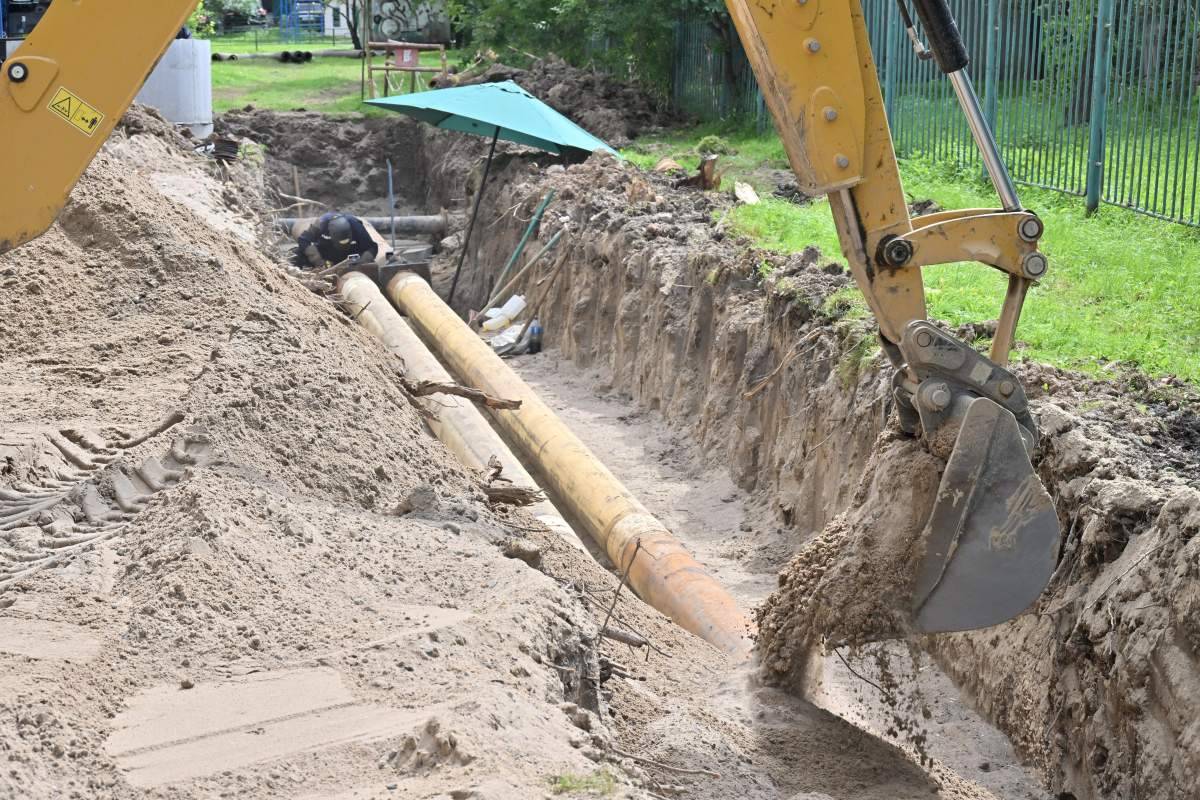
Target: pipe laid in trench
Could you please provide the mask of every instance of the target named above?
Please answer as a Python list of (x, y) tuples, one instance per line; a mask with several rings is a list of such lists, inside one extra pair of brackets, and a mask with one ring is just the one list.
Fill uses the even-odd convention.
[(524, 457), (537, 466), (558, 504), (576, 518), (621, 572), (628, 571), (629, 582), (640, 597), (679, 625), (733, 655), (744, 656), (750, 651), (749, 621), (732, 596), (620, 482), (515, 373), (421, 279), (410, 273), (399, 273), (388, 282), (387, 293), (453, 373), (465, 384), (498, 396), (522, 401), (520, 410), (491, 412), (492, 418)]
[[(494, 454), (503, 466), (502, 475), (516, 486), (536, 490), (540, 488), (470, 400), (450, 395), (440, 396), (425, 405), (434, 417), (426, 421), (434, 434), (469, 470), (483, 471)], [(451, 377), (382, 294), (374, 281), (362, 273), (350, 272), (339, 282), (339, 292), (349, 304), (359, 324), (382, 341), (386, 348), (404, 360), (406, 377), (416, 381), (451, 382)], [(544, 500), (529, 507), (529, 511), (540, 521), (571, 544), (585, 551), (577, 535), (550, 501)]]
[[(449, 220), (446, 213), (432, 215), (417, 215), (395, 216), (394, 231), (392, 217), (359, 217), (362, 221), (382, 231), (393, 232), (397, 234), (443, 236), (446, 232)], [(316, 220), (309, 216), (308, 218), (277, 218), (276, 224), (280, 230), (296, 239)]]

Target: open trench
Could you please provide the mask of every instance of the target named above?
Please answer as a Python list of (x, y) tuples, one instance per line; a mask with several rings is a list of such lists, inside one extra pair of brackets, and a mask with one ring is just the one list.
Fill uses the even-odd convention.
[[(512, 366), (528, 382), (602, 460), (669, 526), (747, 609), (759, 606), (776, 587), (780, 565), (776, 561), (787, 538), (751, 497), (734, 484), (725, 465), (713, 462), (697, 452), (685, 433), (671, 430), (656, 412), (639, 408), (629, 396), (611, 389), (611, 377), (596, 369), (584, 370), (552, 351), (511, 360)], [(1033, 772), (1020, 764), (1008, 740), (963, 702), (949, 678), (931, 661), (923, 659), (916, 673), (901, 678), (913, 696), (919, 696), (931, 713), (923, 723), (924, 753), (941, 767), (992, 792), (996, 798), (1050, 798)], [(866, 681), (879, 678), (871, 657), (851, 654), (846, 662), (831, 654), (823, 658), (808, 697), (817, 705), (883, 738), (905, 743), (894, 729), (892, 698)], [(894, 647), (889, 662), (903, 670), (907, 654)]]
[[(566, 170), (510, 150), (503, 152), (483, 205), (488, 224), (463, 277), (459, 308), (477, 307), (489, 293), (534, 207), (550, 186), (559, 194), (537, 240), (567, 228), (567, 274), (540, 312), (553, 352), (513, 363), (748, 607), (764, 601), (793, 552), (850, 504), (876, 437), (889, 416), (884, 368), (862, 325), (827, 314), (826, 299), (848, 281), (839, 267), (812, 251), (785, 259), (729, 241), (713, 221), (723, 200), (666, 188), (664, 182), (602, 159)], [(1035, 364), (1021, 367), (1043, 421), (1041, 476), (1056, 497), (1068, 536), (1059, 573), (1037, 612), (990, 631), (915, 642), (942, 670), (919, 660), (901, 698), (882, 699), (837, 657), (825, 657), (821, 684), (800, 686), (793, 665), (767, 677), (796, 692), (807, 689), (814, 701), (937, 761), (932, 773), (946, 796), (1045, 797), (1073, 798), (1188, 797), (1198, 783), (1194, 728), (1197, 679), (1195, 532), (1200, 522), (1193, 411), (1170, 403), (1150, 409), (1118, 390)], [(744, 677), (722, 681), (718, 692), (693, 699), (688, 715), (765, 716), (780, 724), (758, 734), (779, 739), (750, 757), (759, 764), (696, 795), (887, 797), (930, 790), (886, 770), (868, 777), (838, 763), (823, 783), (822, 755), (869, 746), (763, 686), (747, 691)], [(478, 190), (478, 147), (394, 122), (386, 127), (414, 167), (409, 210), (467, 205), (459, 187)], [(652, 753), (692, 761), (700, 731), (662, 713), (623, 728), (624, 741), (639, 741)], [(269, 139), (268, 158), (290, 166), (286, 115), (259, 114), (225, 121), (237, 133)], [(889, 658), (851, 657), (849, 663), (868, 680), (910, 657), (894, 647)], [(353, 158), (377, 164), (388, 146), (376, 141), (331, 170), (354, 174)], [(445, 288), (456, 243), (434, 262), (434, 286)], [(967, 707), (968, 703), (1007, 735), (1029, 768), (1020, 767), (1007, 741)], [(765, 286), (756, 275), (764, 258), (775, 268)], [(788, 770), (808, 770), (811, 780), (786, 779)], [(614, 711), (633, 698), (618, 691), (612, 700)], [(320, 184), (301, 193), (323, 197)]]

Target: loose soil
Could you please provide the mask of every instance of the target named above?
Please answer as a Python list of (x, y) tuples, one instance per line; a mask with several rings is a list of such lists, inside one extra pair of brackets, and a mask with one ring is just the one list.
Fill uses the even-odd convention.
[[(16, 797), (538, 797), (557, 787), (611, 785), (610, 796), (914, 798), (932, 796), (938, 783), (901, 751), (738, 670), (726, 657), (622, 592), (613, 619), (655, 643), (648, 657), (596, 635), (618, 585), (617, 577), (516, 510), (486, 504), (478, 476), (466, 472), (427, 432), (398, 379), (403, 366), (332, 304), (305, 291), (258, 249), (268, 188), (255, 162), (222, 166), (183, 147), (158, 119), (137, 118), (97, 156), (54, 228), (35, 243), (0, 257), (4, 309), (0, 340), (5, 375), (21, 376), (0, 386), (0, 744), (7, 759), (0, 794)], [(988, 796), (942, 778), (946, 797)]]
[[(732, 482), (729, 473), (698, 453), (686, 433), (667, 427), (658, 413), (637, 407), (631, 397), (611, 388), (611, 377), (602, 369), (583, 370), (552, 351), (510, 360), (510, 364), (589, 447), (667, 525), (747, 608), (761, 604), (782, 579), (777, 575), (790, 554), (784, 549), (788, 538), (769, 513)], [(916, 760), (925, 757), (934, 776), (973, 783), (1000, 798), (1049, 798), (1032, 772), (1020, 765), (1007, 739), (961, 702), (950, 680), (927, 657), (913, 656), (903, 649), (874, 647), (841, 656), (830, 655), (809, 665), (809, 693), (815, 703), (871, 733), (897, 743)], [(891, 691), (882, 693), (872, 683), (890, 682)], [(920, 708), (898, 708), (897, 704), (915, 700)], [(908, 731), (897, 730), (897, 724), (914, 719)], [(895, 674), (881, 676), (881, 664)], [(913, 687), (908, 691), (897, 691), (900, 685)], [(846, 586), (871, 585), (847, 581)]]

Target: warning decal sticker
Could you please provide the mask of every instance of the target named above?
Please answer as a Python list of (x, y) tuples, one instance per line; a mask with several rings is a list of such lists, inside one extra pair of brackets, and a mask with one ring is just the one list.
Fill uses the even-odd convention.
[(104, 118), (103, 114), (64, 87), (60, 87), (51, 100), (49, 106), (49, 110), (61, 117), (80, 131), (88, 136), (92, 136)]

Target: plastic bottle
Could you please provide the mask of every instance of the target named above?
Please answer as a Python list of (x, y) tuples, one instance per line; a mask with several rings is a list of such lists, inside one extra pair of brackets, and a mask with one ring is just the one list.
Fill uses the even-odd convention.
[(530, 327), (530, 340), (528, 350), (530, 354), (538, 354), (542, 349), (543, 329), (539, 320), (535, 318)]

